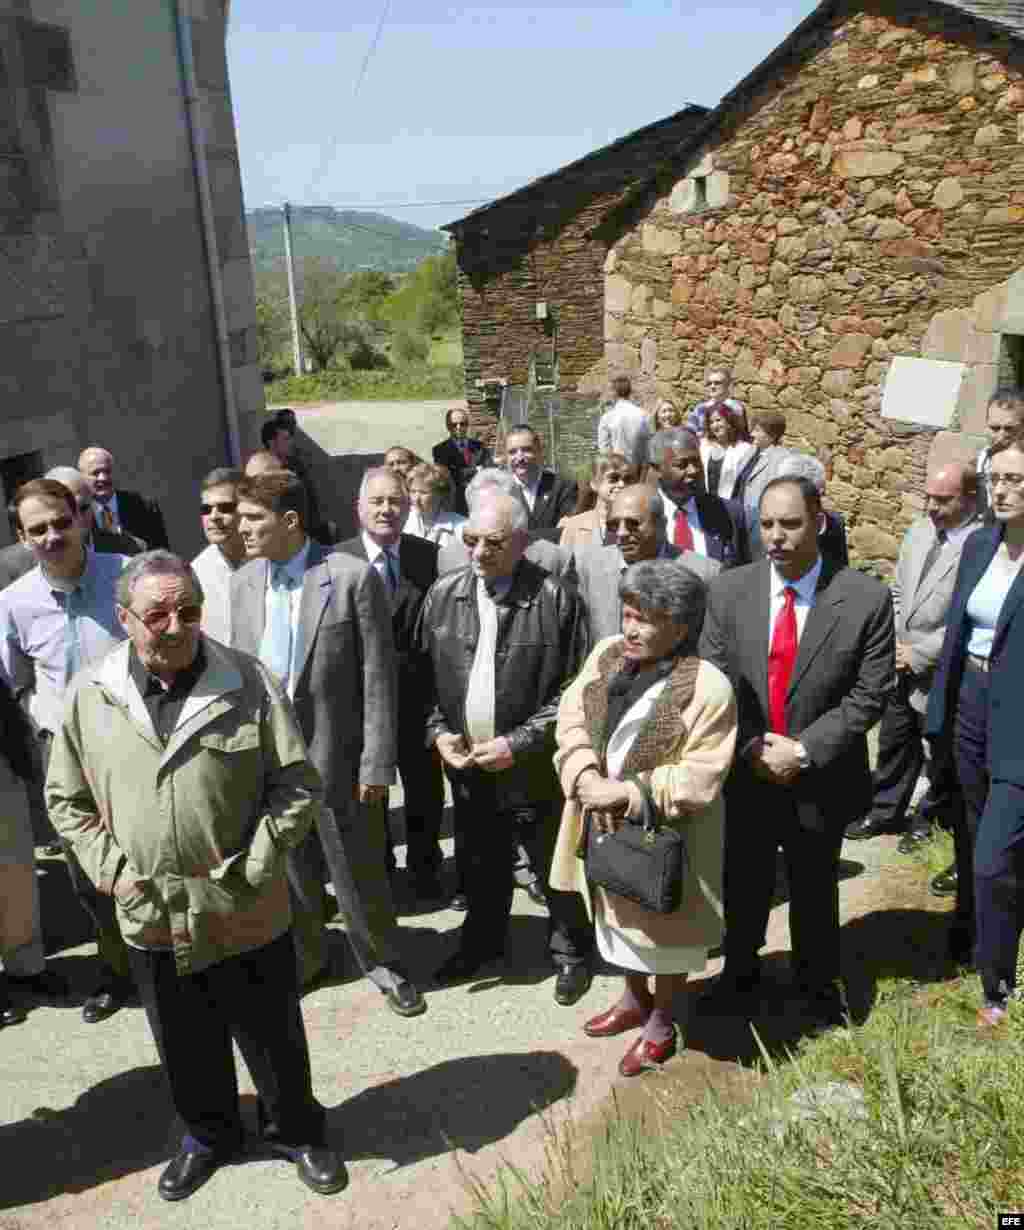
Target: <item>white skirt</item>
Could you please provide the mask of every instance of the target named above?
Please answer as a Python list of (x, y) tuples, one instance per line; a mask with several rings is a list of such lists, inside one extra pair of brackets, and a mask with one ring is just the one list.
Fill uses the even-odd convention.
[(639, 948), (632, 943), (625, 934), (610, 924), (604, 914), (602, 894), (598, 891), (594, 896), (594, 920), (598, 950), (603, 959), (609, 963), (632, 972), (651, 974), (679, 974), (703, 970), (707, 962), (707, 949), (702, 947), (672, 946), (648, 947)]

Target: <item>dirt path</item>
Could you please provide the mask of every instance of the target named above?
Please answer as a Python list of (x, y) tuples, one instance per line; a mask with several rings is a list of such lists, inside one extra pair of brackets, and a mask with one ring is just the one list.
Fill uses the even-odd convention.
[[(486, 1182), (503, 1162), (538, 1171), (552, 1125), (572, 1121), (581, 1140), (599, 1123), (614, 1089), (620, 1108), (642, 1108), (654, 1092), (680, 1102), (700, 1095), (708, 1083), (739, 1090), (747, 1077), (737, 1063), (753, 1056), (747, 1028), (695, 1017), (688, 1048), (659, 1075), (625, 1083), (615, 1072), (624, 1042), (587, 1039), (579, 1027), (616, 995), (616, 980), (600, 976), (584, 1001), (567, 1010), (553, 1004), (551, 976), (541, 955), (545, 927), (541, 912), (518, 893), (507, 974), (446, 990), (428, 990), (429, 1012), (409, 1022), (390, 1014), (371, 985), (357, 979), (319, 990), (304, 999), (317, 1094), (330, 1111), (331, 1131), (343, 1145), (352, 1180), (346, 1193), (328, 1200), (310, 1195), (284, 1163), (258, 1160), (226, 1168), (183, 1205), (167, 1206), (156, 1197), (155, 1181), (175, 1142), (171, 1113), (142, 1013), (132, 1008), (97, 1026), (85, 1026), (77, 1009), (38, 1008), (26, 1024), (0, 1033), (0, 1230), (63, 1227), (201, 1227), (205, 1230), (329, 1227), (365, 1230), (442, 1230), (453, 1211), (471, 1207), (466, 1177)], [(867, 1002), (874, 977), (896, 971), (926, 977), (941, 965), (941, 919), (900, 887), (911, 883), (890, 838), (848, 846), (848, 875), (841, 887), (845, 955), (859, 996)], [(441, 912), (403, 917), (413, 969), (430, 970), (447, 954), (462, 916)], [(779, 995), (757, 1023), (769, 1046), (796, 1039), (800, 1028)], [(72, 919), (59, 863), (47, 863), (43, 879), (46, 918)], [(62, 948), (55, 962), (85, 992), (94, 966), (88, 945)], [(785, 904), (773, 911), (768, 946), (780, 953), (786, 947)], [(778, 954), (767, 965), (782, 977), (786, 959)]]

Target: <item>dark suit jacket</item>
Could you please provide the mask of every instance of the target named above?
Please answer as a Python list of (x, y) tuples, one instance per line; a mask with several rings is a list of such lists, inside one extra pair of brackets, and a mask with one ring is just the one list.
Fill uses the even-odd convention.
[[(989, 705), (992, 716), (988, 732), (988, 771), (991, 776), (1024, 787), (1024, 755), (1021, 750), (1021, 731), (1024, 726), (1024, 696), (1018, 671), (1024, 659), (1024, 574), (1018, 573), (1002, 606), (997, 623), (990, 662), (993, 668), (989, 674)], [(930, 690), (924, 734), (931, 739), (952, 735), (969, 634), (966, 607), (971, 595), (992, 560), (1002, 540), (1003, 528), (1000, 524), (985, 525), (965, 539), (948, 614), (942, 650)]]
[[(386, 589), (373, 568), (352, 557), (311, 542), (301, 596), (294, 708), (312, 759), (324, 780), (327, 802), (339, 818), (351, 811), (353, 784), (390, 784), (394, 777), (396, 709), (395, 659)], [(244, 565), (231, 578), (232, 646), (258, 655), (264, 629), (268, 561), (259, 558)]]
[(562, 518), (573, 514), (578, 499), (578, 485), (575, 480), (563, 478), (553, 470), (543, 469), (541, 474), (533, 509), (529, 515), (528, 530), (554, 530)]
[[(720, 561), (724, 570), (731, 568), (742, 562), (742, 533), (743, 517), (742, 506), (734, 500), (726, 500), (703, 491), (695, 497), (702, 530), (706, 538), (706, 553), (708, 558)], [(668, 526), (668, 536), (672, 537), (672, 527)]]
[(767, 679), (770, 632), (770, 563), (763, 561), (722, 574), (711, 583), (699, 653), (724, 671), (734, 686), (738, 708), (737, 758), (729, 778), (731, 814), (743, 823), (756, 823), (760, 811), (778, 806), (781, 790), (793, 797), (801, 825), (819, 832), (841, 828), (867, 811), (873, 795), (866, 732), (879, 720), (894, 683), (894, 628), (891, 598), (886, 586), (856, 570), (823, 564), (813, 608), (808, 614), (788, 692), (786, 709), (788, 733), (804, 745), (812, 763), (789, 788), (756, 779), (741, 756), (748, 742), (769, 730)]
[(99, 553), (116, 553), (131, 557), (141, 553), (148, 549), (145, 541), (128, 533), (103, 530), (95, 526), (91, 535), (92, 546)]
[(493, 459), (489, 450), (477, 439), (467, 438), (466, 442), (470, 449), (471, 459), (468, 466), (462, 453), (451, 437), (435, 446), (431, 449), (434, 463), (448, 468), (452, 475), (455, 491), (455, 511), (463, 515), (468, 514), (465, 498), (465, 489), (477, 469), (493, 465)]
[(137, 492), (117, 489), (118, 510), (123, 531), (144, 541), (149, 549), (171, 549), (161, 510), (155, 501), (147, 499)]
[[(438, 545), (412, 535), (401, 534), (399, 548), (401, 579), (392, 603), (392, 628), (398, 664), (400, 703), (404, 711), (418, 704), (425, 714), (427, 705), (432, 702), (430, 667), (418, 652), (413, 651), (415, 627), (425, 595), (438, 576)], [(357, 558), (365, 564), (368, 559), (361, 534), (339, 544), (337, 550)]]

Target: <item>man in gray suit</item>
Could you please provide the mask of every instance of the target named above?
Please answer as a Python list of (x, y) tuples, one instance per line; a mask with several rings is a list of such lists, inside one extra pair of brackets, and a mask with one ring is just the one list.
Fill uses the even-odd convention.
[[(978, 477), (973, 467), (949, 462), (927, 473), (925, 488), (927, 515), (909, 527), (900, 549), (892, 591), (895, 615), (897, 688), (890, 697), (880, 726), (877, 764), (873, 778), (874, 796), (869, 812), (846, 828), (846, 838), (861, 839), (904, 830), (907, 810), (924, 761), (922, 735), (930, 683), (940, 654), (963, 542), (982, 524), (977, 514)], [(958, 792), (951, 757), (941, 754), (929, 767), (929, 789), (900, 846), (910, 849), (931, 834), (932, 820), (956, 805)]]
[(621, 631), (621, 601), (618, 590), (621, 573), (632, 564), (658, 558), (675, 559), (707, 583), (721, 571), (721, 563), (667, 542), (664, 503), (659, 492), (646, 484), (637, 484), (623, 489), (613, 498), (605, 529), (616, 545), (577, 547), (574, 558), (574, 571), (580, 594), (586, 607), (591, 644)]
[[(471, 510), (473, 504), (482, 492), (499, 490), (526, 505), (522, 486), (510, 472), (496, 467), (480, 469), (467, 486), (465, 495), (467, 506)], [(560, 580), (569, 571), (572, 559), (571, 552), (561, 549), (557, 544), (541, 536), (545, 531), (534, 531), (526, 548), (525, 557)], [(438, 574), (441, 575), (469, 565), (471, 561), (470, 554), (462, 540), (461, 528), (441, 547), (438, 558)]]
[(369, 564), (311, 541), (306, 528), (306, 490), (296, 475), (282, 470), (243, 480), (237, 487), (239, 528), (250, 561), (231, 577), (232, 645), (255, 654), (284, 682), (314, 763), (324, 780), (326, 805), (314, 833), (287, 856), (302, 981), (308, 985), (328, 971), (329, 957), (324, 927), (329, 915), (324, 879), (330, 874), (352, 948), (365, 974), (381, 989), (392, 1009), (404, 1017), (425, 1011), (425, 1000), (403, 971), (397, 948), (397, 922), (386, 871), (386, 793), (395, 776), (397, 709), (396, 663), (388, 596), (380, 577)]

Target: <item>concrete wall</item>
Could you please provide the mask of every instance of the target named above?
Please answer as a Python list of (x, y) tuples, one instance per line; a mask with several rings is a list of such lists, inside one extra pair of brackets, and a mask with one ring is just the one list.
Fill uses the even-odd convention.
[[(196, 506), (196, 481), (205, 471), (228, 460), (226, 425), (205, 251), (178, 66), (172, 7), (166, 0), (89, 0), (0, 0), (0, 253), (14, 274), (0, 288), (0, 458), (40, 449), (44, 466), (73, 462), (86, 443), (104, 444), (116, 455), (118, 484), (155, 496), (164, 507), (173, 545), (188, 555), (201, 545)], [(221, 0), (187, 0), (209, 142), (219, 257), (224, 270), (235, 388), (242, 414), (256, 414), (264, 405), (254, 346), (255, 310), (224, 48), (224, 21)]]

